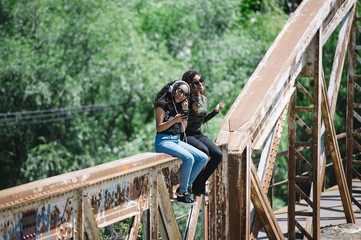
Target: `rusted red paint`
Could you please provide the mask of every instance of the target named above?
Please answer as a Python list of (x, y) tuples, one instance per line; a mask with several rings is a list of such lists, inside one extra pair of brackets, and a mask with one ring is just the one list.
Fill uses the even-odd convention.
[(94, 213), (98, 213), (99, 211), (99, 199), (101, 199), (101, 193), (100, 191), (97, 195), (96, 197), (96, 195), (92, 195), (91, 198), (91, 205)]
[(133, 179), (126, 181), (126, 184), (122, 183), (118, 183), (112, 186), (109, 186), (100, 190), (99, 192), (95, 194), (90, 197), (91, 201), (91, 204), (94, 214), (98, 214), (100, 212), (106, 211), (110, 209), (124, 205), (128, 202), (133, 201), (138, 201), (142, 195), (149, 193), (149, 183), (148, 176), (143, 175), (143, 176), (134, 177)]
[(180, 178), (180, 165), (179, 167), (169, 168), (164, 168), (162, 169), (162, 173), (164, 177), (165, 182), (170, 196), (172, 196), (174, 191), (173, 186), (175, 186), (179, 184)]

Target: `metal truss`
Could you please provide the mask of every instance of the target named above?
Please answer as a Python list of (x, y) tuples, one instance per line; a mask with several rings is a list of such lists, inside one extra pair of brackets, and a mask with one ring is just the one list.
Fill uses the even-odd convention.
[[(361, 210), (361, 203), (357, 201), (353, 195), (356, 194), (361, 194), (361, 191), (357, 189), (353, 189), (353, 176), (361, 180), (361, 175), (360, 171), (361, 161), (356, 159), (360, 156), (361, 149), (360, 138), (361, 121), (360, 112), (361, 107), (360, 102), (361, 87), (360, 86), (361, 74), (358, 69), (360, 69), (361, 59), (358, 53), (361, 48), (359, 39), (360, 39), (361, 28), (360, 23), (361, 19), (360, 16), (356, 16), (353, 21), (348, 52), (348, 71), (347, 94), (347, 104), (346, 141), (346, 167), (347, 185), (350, 190), (352, 202)], [(361, 4), (359, 0), (357, 4)]]

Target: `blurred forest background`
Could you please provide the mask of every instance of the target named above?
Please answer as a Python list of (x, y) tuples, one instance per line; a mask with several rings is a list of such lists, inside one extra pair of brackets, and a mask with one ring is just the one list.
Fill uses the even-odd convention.
[[(5, 188), (119, 159), (142, 152), (153, 151), (154, 137), (156, 133), (153, 104), (156, 93), (169, 81), (179, 79), (187, 69), (196, 69), (204, 76), (210, 111), (220, 101), (226, 102), (226, 109), (204, 127), (205, 134), (212, 139), (216, 138), (222, 119), (273, 41), (299, 3), (297, 0), (190, 0), (186, 1), (128, 0), (0, 0), (0, 52), (1, 56), (0, 73), (0, 190)], [(278, 159), (275, 175), (276, 180), (287, 179), (287, 158)], [(337, 132), (345, 129), (343, 121), (345, 107), (338, 107), (335, 122)], [(326, 76), (332, 66), (333, 52), (325, 52), (324, 65)], [(325, 48), (334, 48), (337, 39), (332, 36)], [(339, 97), (339, 105), (345, 106), (345, 94)], [(281, 150), (287, 150), (287, 138), (281, 142)], [(287, 185), (277, 190), (286, 197)], [(340, 92), (346, 93), (343, 81)]]

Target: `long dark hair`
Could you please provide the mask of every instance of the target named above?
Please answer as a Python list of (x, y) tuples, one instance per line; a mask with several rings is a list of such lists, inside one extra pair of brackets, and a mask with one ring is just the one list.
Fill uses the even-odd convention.
[[(187, 71), (183, 74), (182, 79), (183, 81), (187, 82), (190, 87), (191, 85), (190, 94), (190, 105), (192, 105), (194, 103), (198, 103), (199, 101), (197, 93), (194, 91), (192, 82), (193, 82), (194, 77), (198, 75), (202, 78), (201, 74), (197, 71), (192, 69)], [(205, 96), (206, 96), (205, 92), (203, 90), (202, 94)]]
[[(175, 105), (177, 109), (178, 112), (180, 112), (182, 108), (182, 102), (176, 103), (174, 101), (172, 94), (169, 90), (172, 85), (177, 81), (179, 81), (180, 80), (175, 80), (166, 84), (157, 94), (155, 98), (154, 107), (155, 108), (156, 108), (161, 105), (165, 105), (171, 110), (173, 110)], [(174, 87), (173, 92), (174, 95), (174, 91), (178, 88)], [(175, 104), (173, 106), (172, 100), (174, 103)], [(178, 85), (182, 85), (181, 83)], [(187, 90), (190, 91), (190, 89)]]

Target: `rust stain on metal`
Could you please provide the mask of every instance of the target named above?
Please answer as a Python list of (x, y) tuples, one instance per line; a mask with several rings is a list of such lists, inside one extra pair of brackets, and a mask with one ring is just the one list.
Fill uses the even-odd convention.
[(172, 189), (169, 188), (170, 183), (171, 181), (170, 179), (171, 175), (169, 169), (170, 168), (165, 168), (163, 169), (162, 170), (162, 174), (163, 174), (166, 186), (167, 186), (169, 196), (170, 195), (172, 195)]
[(133, 179), (133, 183), (131, 187), (132, 187), (129, 194), (129, 199), (131, 200), (135, 200), (139, 198), (142, 192), (147, 191), (148, 186), (149, 185), (145, 184), (145, 176), (140, 176), (142, 177), (137, 177)]
[(72, 213), (73, 209), (72, 202), (69, 198), (67, 201), (67, 203), (65, 208), (65, 212), (63, 218), (63, 222), (70, 222), (71, 220)]
[(62, 218), (62, 223), (60, 227), (60, 238), (62, 239), (66, 239), (72, 236), (72, 231), (71, 220), (73, 209), (73, 207), (71, 199), (68, 199), (65, 207), (64, 214)]
[(135, 177), (131, 180), (125, 180), (120, 184), (115, 184), (106, 188), (95, 194), (90, 197), (91, 204), (94, 214), (95, 214), (117, 207), (124, 205), (131, 201), (138, 201), (143, 194), (147, 194), (149, 190), (148, 177), (145, 175), (141, 176)]
[(212, 193), (209, 199), (209, 207), (210, 213), (208, 217), (210, 221), (209, 222), (209, 229), (210, 239), (229, 239), (228, 234), (229, 234), (228, 225), (228, 217), (229, 213), (228, 204), (228, 192), (227, 185), (228, 173), (227, 169), (228, 165), (224, 162), (228, 162), (226, 155), (227, 149), (222, 145), (223, 158), (221, 163), (218, 167), (216, 171), (212, 176), (211, 187), (212, 189)]
[(10, 237), (6, 239), (12, 240), (19, 239), (20, 237), (20, 235), (15, 234), (11, 234), (15, 232), (15, 228), (16, 229), (20, 227), (16, 225), (15, 222), (11, 221), (7, 221), (7, 222), (0, 226), (1, 232), (1, 236), (8, 236)]
[(55, 206), (53, 210), (50, 214), (50, 229), (53, 229), (59, 226), (60, 226), (60, 212), (57, 206)]
[(101, 199), (101, 191), (100, 193), (99, 191), (98, 196), (94, 195), (91, 196), (91, 205), (94, 213), (98, 213), (100, 203), (99, 205), (99, 199)]
[(41, 213), (37, 215), (37, 233), (39, 234), (48, 233), (50, 230), (55, 229), (60, 226), (62, 220), (61, 213), (59, 209), (56, 205), (50, 210), (51, 209), (50, 205), (46, 206), (44, 205), (41, 209)]
[(172, 196), (174, 191), (173, 190), (173, 186), (175, 186), (179, 184), (180, 178), (180, 167), (176, 166), (177, 167), (169, 168), (164, 168), (162, 169), (162, 173), (164, 177), (165, 182), (168, 190), (169, 195)]

